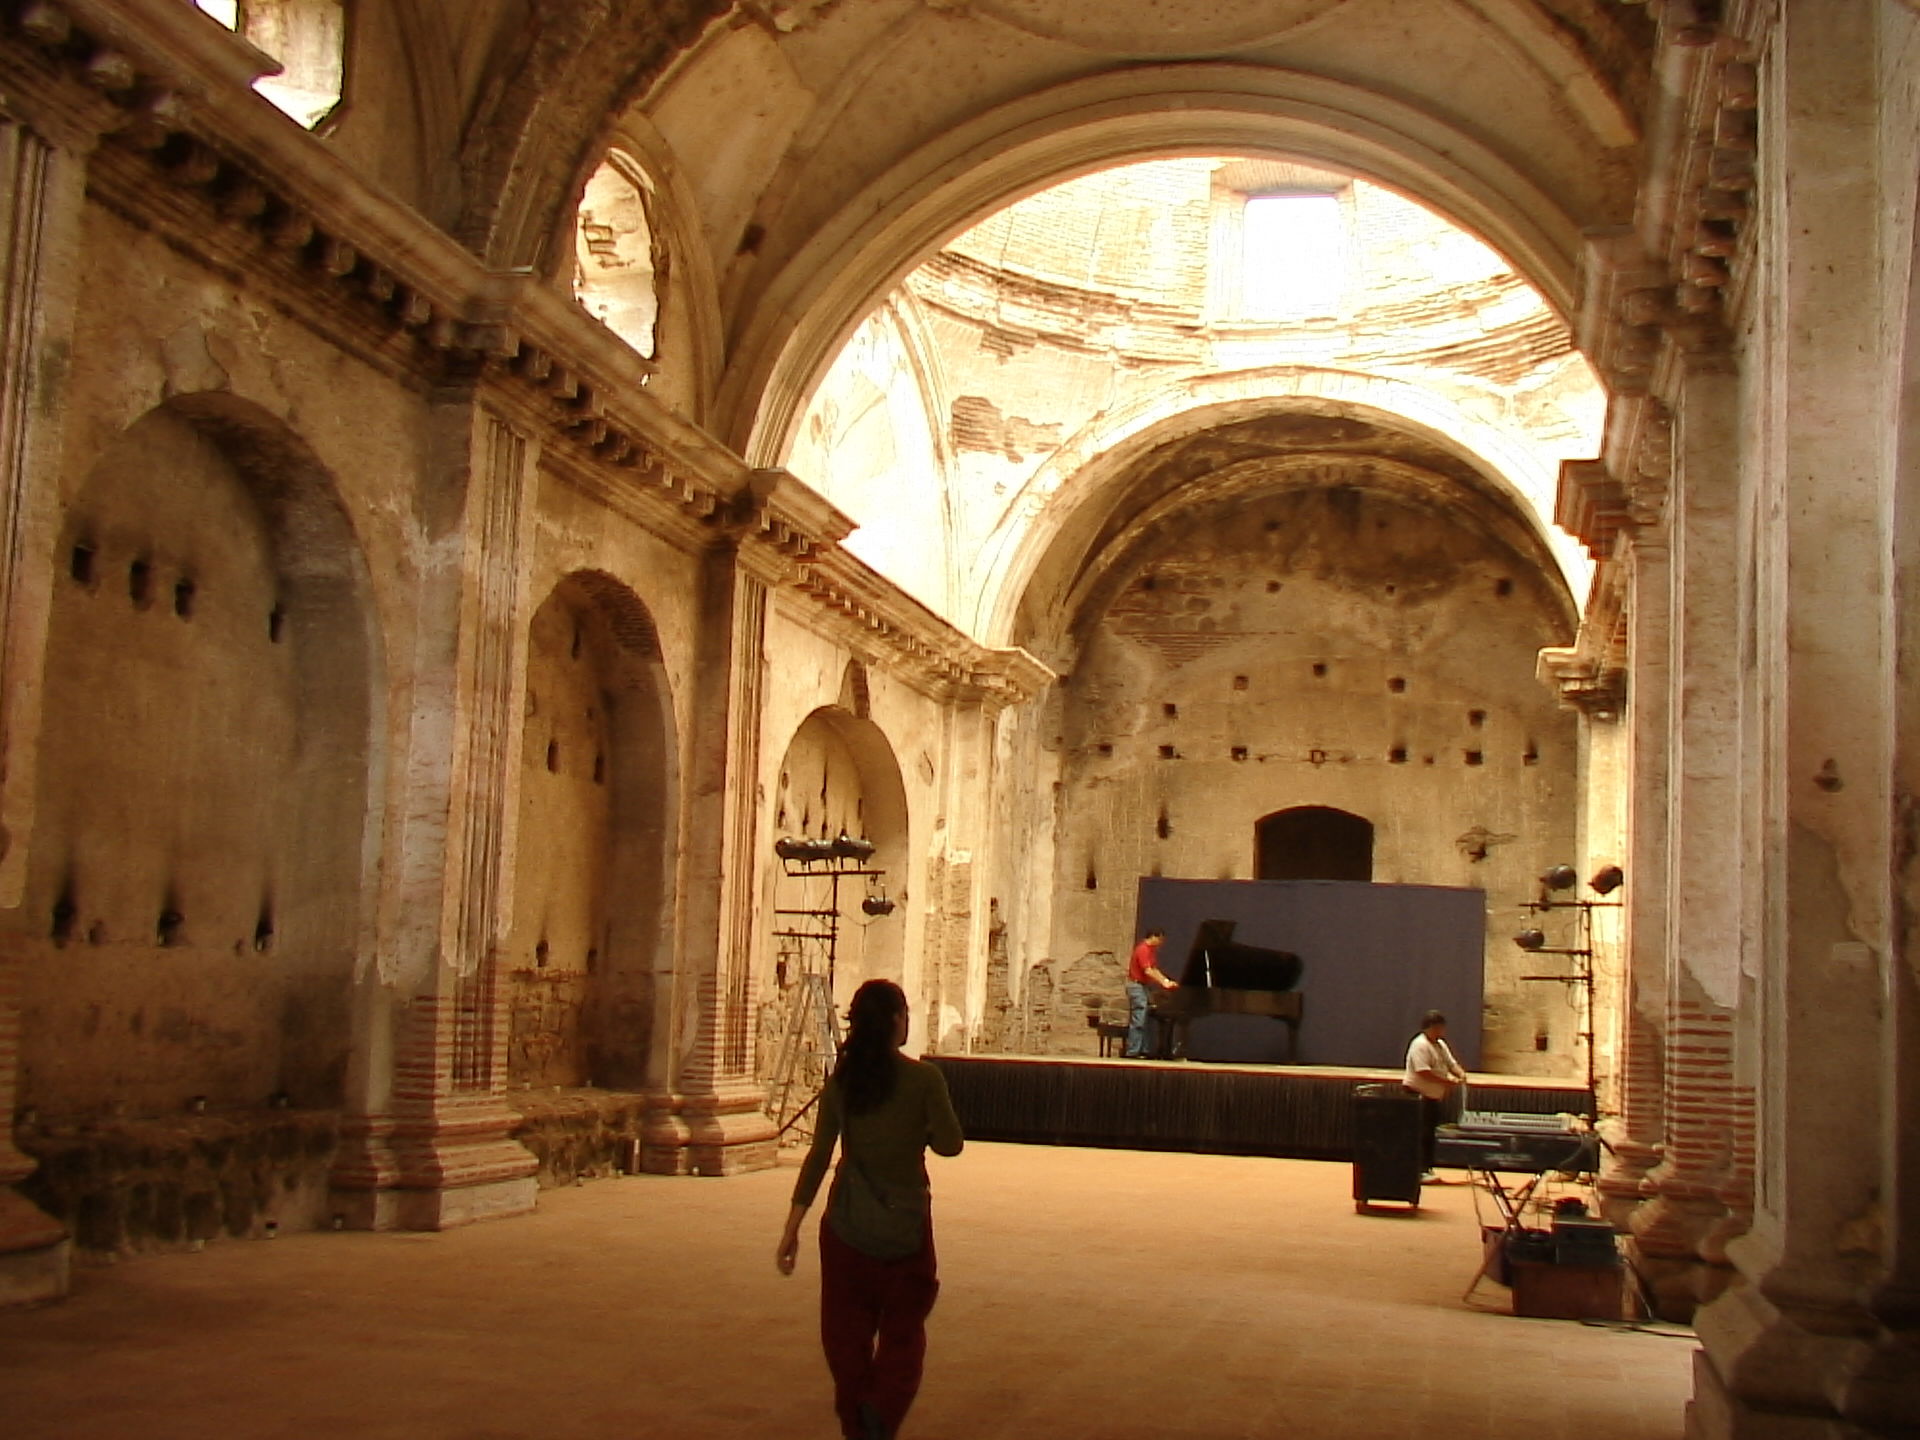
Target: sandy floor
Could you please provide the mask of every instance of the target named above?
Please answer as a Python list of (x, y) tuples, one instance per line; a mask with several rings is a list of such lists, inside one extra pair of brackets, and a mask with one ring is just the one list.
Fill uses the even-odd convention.
[[(1484, 1309), (1460, 1303), (1478, 1258), (1471, 1192), (1465, 1186), (1434, 1187), (1417, 1217), (1356, 1216), (1342, 1164), (976, 1144), (934, 1170), (943, 1295), (934, 1315), (927, 1384), (903, 1434), (913, 1440), (1307, 1437), (1323, 1440), (1401, 1440), (1416, 1432), (1467, 1440), (1676, 1440), (1693, 1348), (1686, 1339), (1505, 1315), (1506, 1291), (1483, 1285)], [(836, 1434), (812, 1326), (818, 1265), (808, 1245), (799, 1275), (783, 1281), (770, 1260), (793, 1169), (723, 1181), (634, 1177), (545, 1194), (537, 1216), (436, 1235), (303, 1234), (82, 1270), (66, 1305), (0, 1315), (0, 1433), (12, 1440), (234, 1440), (339, 1436), (401, 1440), (623, 1440), (627, 1437), (822, 1437)]]

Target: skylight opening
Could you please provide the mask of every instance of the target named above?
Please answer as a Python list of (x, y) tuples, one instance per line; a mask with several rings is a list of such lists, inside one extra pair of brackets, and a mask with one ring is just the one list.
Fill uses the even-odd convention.
[(1244, 205), (1241, 299), (1241, 317), (1251, 320), (1299, 320), (1336, 317), (1346, 287), (1350, 262), (1347, 228), (1339, 195), (1311, 193), (1250, 196)]

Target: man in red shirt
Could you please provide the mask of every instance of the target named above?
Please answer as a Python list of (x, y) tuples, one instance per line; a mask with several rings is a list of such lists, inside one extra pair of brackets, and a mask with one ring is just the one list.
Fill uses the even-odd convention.
[(1149, 930), (1133, 949), (1129, 965), (1126, 989), (1129, 1001), (1129, 1025), (1124, 1053), (1128, 1058), (1145, 1058), (1147, 1045), (1149, 998), (1149, 983), (1166, 990), (1177, 988), (1177, 983), (1168, 978), (1157, 966), (1157, 953), (1164, 940), (1163, 931)]

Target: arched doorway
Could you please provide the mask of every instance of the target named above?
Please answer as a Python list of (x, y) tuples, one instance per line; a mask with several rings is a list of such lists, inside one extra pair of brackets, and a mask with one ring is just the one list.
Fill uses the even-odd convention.
[(1371, 881), (1373, 869), (1374, 826), (1367, 818), (1328, 806), (1299, 806), (1268, 814), (1256, 823), (1255, 879), (1265, 880), (1304, 880)]

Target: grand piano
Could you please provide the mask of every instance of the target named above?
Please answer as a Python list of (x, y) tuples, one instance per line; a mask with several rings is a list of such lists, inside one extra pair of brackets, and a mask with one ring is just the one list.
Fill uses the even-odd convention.
[(1179, 983), (1175, 990), (1155, 990), (1150, 999), (1152, 1019), (1156, 1020), (1153, 1055), (1161, 1059), (1186, 1058), (1191, 1025), (1198, 1019), (1213, 1016), (1266, 1017), (1287, 1026), (1287, 1063), (1294, 1063), (1298, 1053), (1298, 1031), (1302, 1015), (1302, 997), (1297, 987), (1304, 967), (1300, 957), (1290, 952), (1242, 944), (1232, 939), (1238, 923), (1230, 920), (1207, 920), (1200, 925), (1182, 970), (1176, 974), (1163, 965), (1162, 970)]

